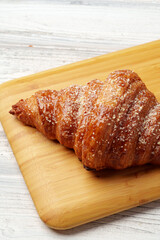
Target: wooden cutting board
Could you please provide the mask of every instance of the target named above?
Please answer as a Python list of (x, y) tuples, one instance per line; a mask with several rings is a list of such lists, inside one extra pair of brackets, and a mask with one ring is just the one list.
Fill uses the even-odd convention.
[(111, 71), (118, 69), (131, 69), (138, 73), (151, 91), (153, 91), (160, 102), (160, 41), (157, 41), (131, 48), (61, 67), (7, 82), (0, 86), (0, 119), (5, 131), (33, 200), (40, 217), (49, 227), (57, 229), (67, 229), (109, 215), (116, 213), (120, 211), (152, 201), (156, 199), (160, 198), (160, 167), (147, 165), (142, 167), (132, 168), (121, 171), (106, 170), (98, 173), (86, 171), (75, 155), (73, 151), (62, 146), (57, 142), (48, 140), (35, 129), (30, 127), (25, 126), (8, 113), (12, 104), (16, 103), (19, 99), (28, 97), (36, 91), (40, 89), (60, 89), (73, 84), (84, 84), (89, 81), (96, 78), (104, 80)]

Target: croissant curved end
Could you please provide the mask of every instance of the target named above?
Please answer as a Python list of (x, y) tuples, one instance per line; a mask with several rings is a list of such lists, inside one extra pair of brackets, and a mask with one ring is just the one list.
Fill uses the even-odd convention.
[(26, 125), (33, 126), (34, 128), (34, 125), (31, 117), (28, 110), (29, 110), (26, 104), (25, 105), (25, 100), (21, 99), (20, 101), (13, 105), (12, 104), (12, 109), (8, 112), (11, 114), (17, 117), (17, 119), (21, 121)]
[(8, 112), (13, 115), (17, 115), (17, 109), (18, 107), (16, 103), (15, 105), (13, 105), (11, 110)]
[(15, 110), (12, 108), (9, 112), (10, 114), (15, 115)]

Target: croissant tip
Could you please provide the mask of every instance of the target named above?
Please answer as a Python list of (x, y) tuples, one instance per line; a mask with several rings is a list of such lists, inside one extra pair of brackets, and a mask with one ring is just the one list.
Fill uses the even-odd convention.
[(10, 114), (15, 115), (15, 110), (12, 108), (9, 112)]
[(14, 105), (12, 105), (12, 108), (9, 112), (10, 114), (15, 115), (19, 115), (21, 112), (21, 104), (19, 104), (23, 101), (22, 100), (20, 101)]
[(12, 108), (9, 112), (10, 114), (15, 115), (16, 115), (18, 106), (17, 105), (17, 104), (13, 105), (12, 104)]

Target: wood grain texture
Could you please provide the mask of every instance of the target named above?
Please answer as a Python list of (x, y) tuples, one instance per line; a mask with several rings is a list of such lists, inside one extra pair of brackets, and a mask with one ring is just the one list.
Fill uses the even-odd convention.
[[(61, 1), (50, 0), (36, 1), (18, 1), (0, 0), (0, 82), (4, 82), (8, 80), (51, 68), (102, 54), (153, 40), (158, 39), (160, 32), (159, 28), (160, 20), (160, 5), (159, 0), (121, 1), (100, 1), (96, 0), (74, 1), (67, 0)], [(135, 239), (135, 231), (136, 233), (136, 239), (159, 239), (160, 227), (160, 201), (153, 202), (144, 206), (141, 206), (82, 226), (62, 233), (51, 230), (41, 223), (29, 195), (9, 144), (1, 126), (0, 127), (0, 235), (0, 239), (32, 239), (36, 240), (43, 239), (100, 239), (104, 238), (113, 239)], [(97, 26), (98, 21), (102, 27), (100, 32)], [(34, 47), (27, 47), (32, 44)]]
[(160, 41), (155, 41), (150, 43), (108, 54), (50, 70), (4, 83), (0, 87), (0, 118), (22, 173), (40, 217), (49, 227), (57, 229), (68, 229), (124, 210), (139, 205), (155, 200), (160, 198), (160, 168), (156, 166), (146, 166), (118, 171), (107, 170), (100, 173), (89, 172), (83, 169), (81, 162), (77, 160), (77, 158), (73, 151), (62, 146), (59, 143), (48, 140), (35, 129), (25, 126), (7, 113), (11, 107), (12, 103), (16, 103), (19, 99), (28, 97), (34, 92), (41, 89), (61, 89), (74, 83), (79, 84), (85, 84), (89, 81), (96, 78), (102, 80), (104, 80), (109, 72), (120, 69), (124, 66), (128, 69), (132, 69), (140, 75), (150, 90), (155, 93), (158, 100), (160, 100), (160, 76), (159, 72), (160, 66)]

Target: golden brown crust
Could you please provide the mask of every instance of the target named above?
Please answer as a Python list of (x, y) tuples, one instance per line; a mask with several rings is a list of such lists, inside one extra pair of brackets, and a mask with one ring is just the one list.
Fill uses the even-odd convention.
[(160, 164), (160, 106), (155, 97), (146, 87), (137, 74), (129, 70), (120, 70), (111, 73), (105, 81), (94, 80), (83, 86), (74, 85), (66, 88), (59, 91), (51, 90), (40, 91), (31, 97), (25, 100), (20, 100), (17, 104), (13, 105), (10, 113), (14, 115), (21, 121), (27, 125), (35, 127), (49, 139), (56, 139), (65, 146), (74, 149), (77, 156), (87, 168), (99, 170), (105, 168), (122, 169), (136, 165), (142, 165), (147, 163)]

